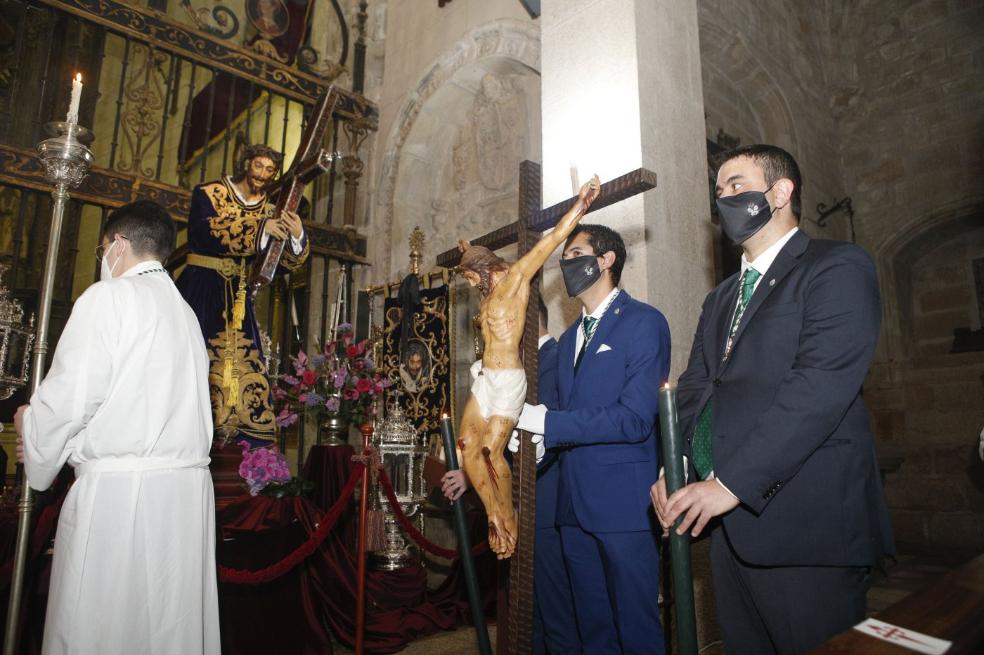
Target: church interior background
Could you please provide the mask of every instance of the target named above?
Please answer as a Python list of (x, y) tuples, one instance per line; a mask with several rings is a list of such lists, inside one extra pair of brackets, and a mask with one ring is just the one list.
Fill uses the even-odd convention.
[[(264, 142), (286, 153), (288, 166), (309, 109), (329, 83), (342, 90), (325, 145), (345, 155), (305, 190), (304, 218), (313, 253), (304, 270), (272, 285), (258, 297), (258, 316), (274, 347), (286, 355), (322, 342), (339, 285), (348, 291), (344, 316), (366, 333), (368, 287), (399, 281), (410, 272), (410, 233), (421, 228), (420, 272), (432, 270), (437, 256), (458, 241), (516, 221), (520, 161), (552, 163), (543, 175), (567, 177), (573, 167), (586, 181), (595, 162), (558, 157), (557, 142), (578, 139), (578, 130), (613, 131), (615, 124), (550, 126), (558, 95), (591, 96), (592, 88), (548, 88), (546, 46), (553, 4), (512, 0), (221, 0), (88, 1), (84, 0), (0, 0), (0, 260), (7, 268), (1, 281), (31, 312), (36, 304), (50, 222), (51, 198), (33, 152), (47, 121), (59, 119), (67, 106), (72, 74), (81, 72), (85, 83), (79, 122), (92, 127), (95, 165), (68, 207), (59, 260), (52, 328), (53, 343), (79, 294), (99, 276), (94, 251), (102, 224), (111, 208), (142, 197), (159, 201), (185, 226), (191, 186), (229, 172), (238, 152), (247, 143)], [(978, 553), (984, 550), (984, 467), (977, 450), (984, 423), (984, 67), (984, 4), (968, 0), (825, 0), (792, 3), (781, 0), (682, 0), (679, 11), (696, 17), (696, 31), (688, 37), (699, 56), (694, 110), (705, 128), (688, 153), (704, 164), (713, 153), (737, 144), (773, 143), (796, 156), (805, 174), (802, 229), (814, 236), (855, 241), (877, 262), (883, 306), (882, 332), (874, 365), (865, 386), (896, 539), (909, 551), (941, 550)], [(692, 212), (662, 214), (645, 205), (646, 222), (625, 223), (630, 261), (624, 287), (665, 312), (674, 330), (673, 380), (681, 372), (696, 321), (695, 308), (679, 309), (737, 269), (737, 256), (719, 235), (704, 168)], [(453, 377), (461, 398), (475, 350), (476, 295), (453, 277)], [(553, 334), (560, 334), (578, 310), (564, 292), (555, 257), (545, 268), (543, 288)], [(285, 430), (282, 443), (294, 468), (314, 442), (315, 425)], [(643, 0), (577, 0), (575, 11), (601, 19), (615, 5), (637, 6)], [(658, 150), (662, 136), (690, 128), (663, 114), (645, 148)], [(659, 180), (674, 180), (674, 151), (650, 158)], [(673, 268), (684, 271), (680, 297), (656, 278)], [(22, 391), (0, 405), (0, 418), (7, 426), (24, 398)], [(9, 428), (0, 435), (11, 480), (14, 436)], [(454, 542), (449, 527), (433, 520), (428, 534)], [(545, 191), (543, 207), (568, 195), (558, 191)], [(674, 233), (691, 239), (689, 249), (672, 246)], [(603, 180), (636, 167), (627, 164), (603, 174)], [(672, 193), (663, 181), (651, 194)], [(261, 5), (277, 5), (270, 19)]]

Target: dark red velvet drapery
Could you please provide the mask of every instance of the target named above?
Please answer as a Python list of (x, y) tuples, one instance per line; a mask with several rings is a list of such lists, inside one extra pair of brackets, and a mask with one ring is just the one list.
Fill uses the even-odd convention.
[[(324, 543), (312, 556), (278, 579), (260, 585), (219, 584), (222, 653), (238, 655), (280, 653), (308, 655), (331, 653), (331, 636), (348, 645), (354, 644), (356, 572), (356, 517), (353, 509), (346, 509)], [(218, 513), (217, 558), (219, 565), (237, 569), (257, 570), (278, 562), (308, 539), (326, 510), (332, 506), (351, 475), (353, 450), (349, 446), (312, 448), (303, 475), (316, 484), (312, 499), (241, 496)], [(417, 637), (471, 623), (462, 569), (457, 561), (451, 565), (448, 579), (435, 590), (427, 590), (425, 569), (417, 564), (393, 572), (368, 570), (365, 651), (372, 653), (396, 652)], [(50, 558), (44, 551), (54, 532), (61, 503), (73, 477), (67, 468), (52, 491), (45, 494), (32, 535), (21, 634), (24, 653), (39, 653), (46, 601)], [(16, 529), (16, 506), (0, 513), (0, 595), (5, 610)], [(495, 616), (495, 558), (488, 552), (476, 557), (480, 588), (484, 591), (486, 616)], [(483, 518), (478, 511), (473, 517), (472, 539), (475, 544), (485, 539)]]
[[(354, 644), (356, 579), (355, 512), (344, 513), (321, 548), (292, 571), (274, 582), (256, 586), (220, 584), (223, 651), (229, 654), (287, 652), (304, 654), (330, 652), (330, 633), (343, 644)], [(314, 531), (324, 511), (332, 505), (351, 474), (353, 450), (348, 446), (330, 447), (317, 446), (311, 451), (303, 474), (315, 483), (313, 501), (245, 496), (229, 505), (219, 516), (224, 539), (217, 550), (220, 565), (254, 570), (267, 566), (296, 548)], [(394, 572), (369, 570), (367, 582), (367, 617), (365, 642), (367, 653), (388, 653), (398, 651), (415, 638), (472, 622), (460, 566), (455, 562), (446, 581), (437, 589), (427, 590), (424, 567), (416, 564)], [(494, 610), (495, 588), (495, 558), (488, 552), (478, 558), (480, 585), (485, 592), (487, 615)], [(484, 521), (477, 520), (473, 539), (484, 539)]]

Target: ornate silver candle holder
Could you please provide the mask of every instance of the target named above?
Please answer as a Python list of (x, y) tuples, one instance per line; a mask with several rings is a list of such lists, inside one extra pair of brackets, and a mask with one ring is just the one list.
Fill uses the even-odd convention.
[[(52, 216), (45, 266), (39, 298), (38, 323), (31, 379), (32, 393), (37, 390), (43, 377), (48, 346), (47, 342), (54, 280), (56, 271), (65, 206), (69, 197), (68, 190), (79, 185), (95, 159), (87, 146), (94, 137), (89, 130), (73, 122), (54, 121), (46, 124), (45, 129), (51, 137), (38, 144), (37, 149), (44, 167), (47, 181), (54, 185)], [(27, 552), (34, 501), (28, 481), (24, 480), (18, 511), (18, 531), (13, 566), (4, 640), (3, 655), (14, 655), (17, 646), (18, 618), (21, 605)]]
[[(423, 466), (426, 449), (421, 445), (415, 428), (398, 403), (391, 403), (388, 408), (386, 418), (380, 420), (374, 433), (374, 444), (380, 455), (382, 465), (390, 480), (396, 497), (404, 514), (419, 519), (418, 511), (426, 498), (425, 482), (423, 476)], [(413, 561), (413, 556), (402, 534), (394, 512), (385, 496), (377, 484), (375, 504), (383, 509), (385, 532), (385, 549), (373, 553), (372, 561), (374, 568), (382, 570), (395, 570), (405, 567)], [(417, 520), (419, 530), (422, 526), (421, 521)]]

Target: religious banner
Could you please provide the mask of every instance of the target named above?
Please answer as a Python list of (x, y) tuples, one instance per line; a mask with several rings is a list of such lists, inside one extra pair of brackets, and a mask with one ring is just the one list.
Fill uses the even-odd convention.
[(420, 307), (409, 323), (409, 332), (402, 353), (400, 348), (403, 313), (399, 298), (386, 298), (384, 306), (382, 371), (394, 384), (389, 393), (398, 392), (400, 404), (420, 434), (429, 436), (438, 432), (441, 413), (453, 409), (452, 338), (453, 291), (446, 284), (436, 288), (420, 289)]

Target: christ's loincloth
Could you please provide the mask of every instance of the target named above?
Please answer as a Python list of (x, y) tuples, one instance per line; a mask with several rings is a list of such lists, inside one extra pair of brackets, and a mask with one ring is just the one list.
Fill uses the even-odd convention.
[(524, 369), (497, 369), (483, 368), (481, 359), (472, 364), (470, 371), (473, 381), (471, 392), (478, 403), (481, 415), (487, 421), (493, 416), (508, 417), (514, 424), (523, 410), (527, 387), (526, 375)]

